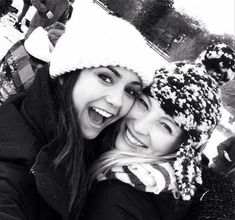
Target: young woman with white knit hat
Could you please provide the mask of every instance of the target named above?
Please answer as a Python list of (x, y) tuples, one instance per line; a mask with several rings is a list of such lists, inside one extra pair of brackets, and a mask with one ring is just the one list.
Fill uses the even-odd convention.
[(147, 44), (143, 36), (129, 23), (108, 13), (91, 0), (75, 0), (73, 15), (66, 25), (66, 31), (58, 41), (50, 57), (50, 65), (46, 65), (39, 70), (33, 84), (25, 94), (21, 93), (13, 97), (3, 104), (0, 109), (0, 219), (77, 219), (86, 194), (86, 187), (85, 183), (86, 167), (100, 149), (98, 145), (93, 148), (89, 140), (95, 140), (102, 130), (127, 114), (141, 90), (143, 85), (152, 75), (157, 64), (157, 55)]
[[(114, 148), (107, 152), (91, 167), (90, 172), (89, 184), (93, 183), (93, 187), (86, 203), (82, 219), (91, 220), (103, 220), (107, 219), (120, 220), (128, 219), (153, 220), (191, 219), (195, 217), (188, 211), (195, 197), (204, 200), (220, 193), (221, 184), (216, 182), (212, 184), (208, 183), (211, 179), (220, 180), (213, 174), (205, 180), (205, 174), (202, 175), (201, 154), (212, 133), (219, 121), (221, 112), (220, 110), (221, 104), (219, 90), (219, 85), (223, 84), (234, 77), (235, 71), (220, 71), (214, 67), (218, 63), (223, 66), (223, 58), (211, 63), (210, 56), (205, 62), (196, 64), (185, 61), (173, 63), (157, 70), (151, 84), (143, 89), (143, 94), (137, 100), (128, 114), (114, 130), (109, 132), (103, 143)], [(216, 196), (207, 207), (207, 214), (199, 202), (195, 204), (202, 209), (195, 214), (212, 219), (216, 216), (209, 213), (215, 211), (219, 220), (225, 216), (232, 220), (234, 216), (235, 201), (234, 197), (235, 187), (229, 180), (222, 178), (225, 185), (223, 194), (228, 197), (221, 197), (220, 203), (216, 203)], [(216, 209), (211, 211), (210, 205)], [(195, 208), (194, 202), (191, 207)]]

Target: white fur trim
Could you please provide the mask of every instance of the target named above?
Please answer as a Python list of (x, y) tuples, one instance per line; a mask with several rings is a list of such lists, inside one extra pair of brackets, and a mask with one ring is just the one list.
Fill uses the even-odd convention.
[(39, 27), (35, 29), (25, 41), (24, 44), (26, 50), (29, 54), (38, 59), (49, 63), (51, 54), (50, 51), (51, 43), (48, 37), (48, 33), (41, 27)]
[(156, 69), (165, 64), (164, 61), (159, 62), (159, 55), (148, 46), (144, 38), (136, 28), (125, 20), (116, 17), (109, 14), (103, 9), (91, 0), (77, 0), (73, 5), (74, 9), (72, 17), (67, 23), (65, 32), (58, 41), (56, 47), (52, 53), (50, 67), (50, 73), (51, 77), (55, 77), (76, 69), (106, 66), (110, 65), (123, 67), (138, 73), (144, 82), (149, 82), (152, 78)]

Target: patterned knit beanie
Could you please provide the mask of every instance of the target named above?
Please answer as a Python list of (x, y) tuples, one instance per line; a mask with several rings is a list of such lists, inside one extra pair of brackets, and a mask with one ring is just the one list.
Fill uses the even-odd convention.
[(197, 183), (201, 184), (201, 172), (200, 167), (201, 155), (200, 153), (207, 142), (217, 124), (221, 114), (220, 109), (219, 84), (227, 80), (220, 74), (221, 77), (219, 82), (217, 81), (218, 77), (214, 78), (210, 76), (200, 64), (194, 64), (186, 61), (169, 64), (167, 67), (156, 70), (153, 82), (150, 86), (145, 89), (147, 93), (160, 102), (161, 106), (167, 114), (174, 118), (175, 123), (184, 131), (183, 141), (176, 154), (176, 158), (173, 166), (174, 168), (179, 195), (184, 200), (189, 200), (194, 195), (196, 182)]
[(199, 63), (203, 64), (207, 71), (210, 71), (214, 78), (216, 78), (219, 83), (221, 78), (225, 80), (233, 79), (235, 75), (235, 54), (234, 50), (225, 44), (221, 43), (218, 44), (215, 44), (208, 46), (206, 50), (201, 53), (195, 63)]
[(167, 62), (158, 55), (154, 50), (150, 48), (145, 39), (135, 27), (126, 21), (110, 14), (96, 3), (91, 0), (80, 0), (74, 2), (73, 6), (74, 10), (71, 19), (66, 24), (66, 28), (65, 32), (59, 40), (51, 56), (50, 71), (51, 77), (55, 77), (74, 70), (79, 69), (106, 66), (110, 66), (108, 65), (123, 67), (136, 73), (142, 78), (143, 82), (148, 82), (153, 78), (154, 70), (165, 64)]

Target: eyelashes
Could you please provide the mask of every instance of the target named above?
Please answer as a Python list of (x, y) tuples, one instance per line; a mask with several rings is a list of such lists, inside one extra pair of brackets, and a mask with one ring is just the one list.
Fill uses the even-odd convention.
[(149, 110), (149, 107), (147, 103), (143, 98), (139, 97), (138, 100), (143, 107), (147, 110)]
[[(141, 94), (142, 87), (141, 86), (137, 86), (133, 85), (130, 83), (129, 85), (127, 84), (124, 90), (125, 90), (126, 93), (128, 97), (135, 99), (136, 98)], [(113, 77), (107, 73), (100, 73), (99, 72), (98, 77), (101, 81), (103, 83), (107, 85), (111, 85), (110, 86), (115, 84), (115, 79), (113, 79)]]
[(107, 74), (102, 73), (98, 74), (98, 77), (104, 82), (109, 84), (113, 83), (113, 79), (109, 76), (108, 75), (108, 74)]

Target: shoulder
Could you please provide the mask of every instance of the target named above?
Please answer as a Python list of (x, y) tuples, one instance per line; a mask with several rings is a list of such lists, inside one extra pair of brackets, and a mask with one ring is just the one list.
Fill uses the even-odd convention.
[(135, 199), (137, 200), (137, 198), (145, 198), (148, 193), (142, 192), (138, 190), (137, 190), (133, 187), (118, 180), (113, 180), (108, 180), (102, 181), (96, 184), (92, 189), (90, 193), (94, 196), (98, 195), (100, 199), (105, 199), (105, 201), (111, 201), (112, 203), (115, 201), (124, 201), (125, 203), (129, 203)]
[[(160, 219), (169, 220), (175, 218), (178, 213), (175, 208), (177, 201), (173, 198), (171, 194), (167, 193), (163, 193), (159, 195), (155, 195), (151, 193), (142, 192), (127, 184), (123, 183), (118, 180), (108, 180), (97, 183), (89, 194), (87, 202), (84, 210), (85, 215), (84, 219), (89, 220), (95, 219), (98, 220), (112, 219), (113, 220), (122, 220), (126, 219), (145, 220), (145, 219), (152, 220), (156, 220)], [(169, 214), (165, 214), (166, 210)], [(171, 207), (169, 209), (169, 203)], [(164, 207), (164, 210), (160, 210)]]
[[(118, 220), (131, 219), (142, 220), (147, 219), (152, 220), (153, 218), (147, 216), (152, 212), (148, 212), (144, 207), (148, 207), (142, 198), (142, 202), (138, 199), (141, 193), (141, 192), (136, 191), (130, 186), (117, 180), (106, 180), (108, 181), (103, 181), (96, 184), (89, 194), (84, 210), (83, 217), (84, 220), (103, 220), (107, 219)], [(157, 220), (158, 218), (154, 219)]]

